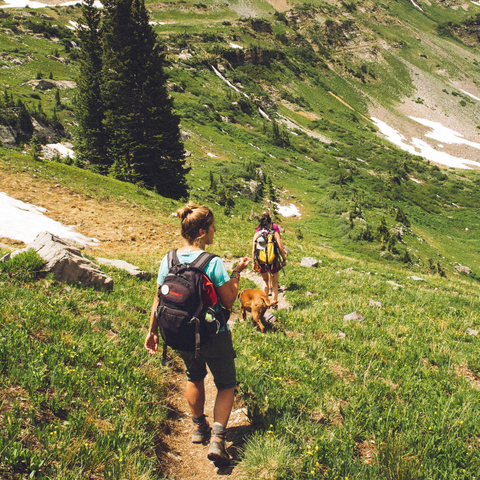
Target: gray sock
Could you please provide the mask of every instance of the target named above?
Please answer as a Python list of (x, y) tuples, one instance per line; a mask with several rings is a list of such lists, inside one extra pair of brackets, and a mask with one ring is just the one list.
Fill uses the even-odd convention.
[(200, 425), (204, 423), (205, 421), (206, 416), (203, 413), (203, 415), (196, 417), (197, 416), (192, 416), (193, 422), (194, 424), (198, 424)]

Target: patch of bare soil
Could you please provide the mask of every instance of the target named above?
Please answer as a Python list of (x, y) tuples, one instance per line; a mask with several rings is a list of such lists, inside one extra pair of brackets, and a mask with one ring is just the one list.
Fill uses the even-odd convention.
[(474, 389), (480, 390), (480, 376), (476, 375), (471, 371), (467, 365), (456, 365), (455, 368), (457, 376), (465, 378), (471, 385)]
[[(136, 203), (125, 200), (121, 203), (108, 200), (101, 201), (77, 192), (53, 179), (44, 179), (36, 177), (29, 172), (19, 172), (8, 169), (8, 164), (2, 163), (0, 167), (0, 190), (15, 199), (48, 209), (47, 216), (65, 225), (73, 226), (76, 231), (88, 237), (100, 240), (101, 245), (95, 248), (94, 256), (104, 254), (108, 256), (131, 254), (141, 256), (148, 253), (151, 257), (152, 252), (159, 251), (159, 258), (169, 247), (178, 243), (178, 226), (158, 220), (156, 212)], [(16, 246), (23, 246), (22, 242), (3, 239), (3, 242)]]
[(290, 9), (291, 8), (287, 1), (288, 0), (266, 0), (279, 12), (284, 12)]

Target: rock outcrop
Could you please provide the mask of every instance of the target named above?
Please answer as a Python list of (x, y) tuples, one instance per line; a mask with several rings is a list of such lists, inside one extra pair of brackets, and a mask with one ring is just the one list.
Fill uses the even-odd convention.
[(132, 276), (139, 278), (139, 279), (149, 281), (152, 276), (150, 272), (140, 270), (139, 268), (125, 261), (116, 259), (109, 259), (97, 257), (96, 260), (99, 264), (111, 266), (115, 268), (121, 269), (126, 271)]
[(102, 272), (99, 266), (87, 259), (81, 254), (80, 250), (67, 240), (56, 236), (48, 232), (42, 232), (24, 249), (15, 251), (10, 255), (12, 257), (19, 253), (29, 249), (33, 249), (47, 262), (43, 271), (53, 273), (56, 280), (70, 284), (80, 283), (87, 286), (97, 286), (106, 290), (113, 290), (113, 280)]

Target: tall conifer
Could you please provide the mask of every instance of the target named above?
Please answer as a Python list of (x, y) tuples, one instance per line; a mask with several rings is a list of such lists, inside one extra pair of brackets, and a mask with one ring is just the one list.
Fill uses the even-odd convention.
[(187, 189), (185, 178), (186, 174), (183, 145), (180, 141), (179, 118), (173, 112), (173, 103), (166, 89), (166, 79), (163, 68), (164, 59), (156, 40), (155, 34), (148, 20), (148, 15), (143, 0), (106, 0), (103, 2), (106, 13), (103, 25), (103, 74), (102, 95), (105, 111), (104, 127), (108, 134), (108, 156), (111, 160), (110, 172), (115, 177), (132, 182), (144, 182), (145, 185), (156, 188), (160, 194), (175, 198), (179, 198), (186, 195)]
[(100, 173), (107, 173), (110, 162), (106, 154), (107, 138), (103, 123), (104, 117), (104, 109), (101, 97), (102, 69), (102, 43), (100, 27), (101, 17), (100, 11), (93, 6), (94, 0), (84, 0), (82, 7), (83, 18), (79, 21), (78, 35), (81, 42), (80, 59), (80, 74), (77, 82), (78, 90), (76, 101), (76, 116), (79, 126), (78, 136), (76, 144), (77, 158)]

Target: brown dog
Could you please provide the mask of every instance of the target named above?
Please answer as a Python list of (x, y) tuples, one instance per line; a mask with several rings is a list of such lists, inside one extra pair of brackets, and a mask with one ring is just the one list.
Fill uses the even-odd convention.
[(246, 312), (251, 312), (253, 319), (259, 327), (261, 332), (264, 333), (265, 328), (262, 321), (264, 317), (264, 315), (268, 308), (279, 303), (276, 301), (270, 302), (267, 294), (260, 290), (244, 289), (238, 296), (240, 301), (243, 319), (246, 320)]

